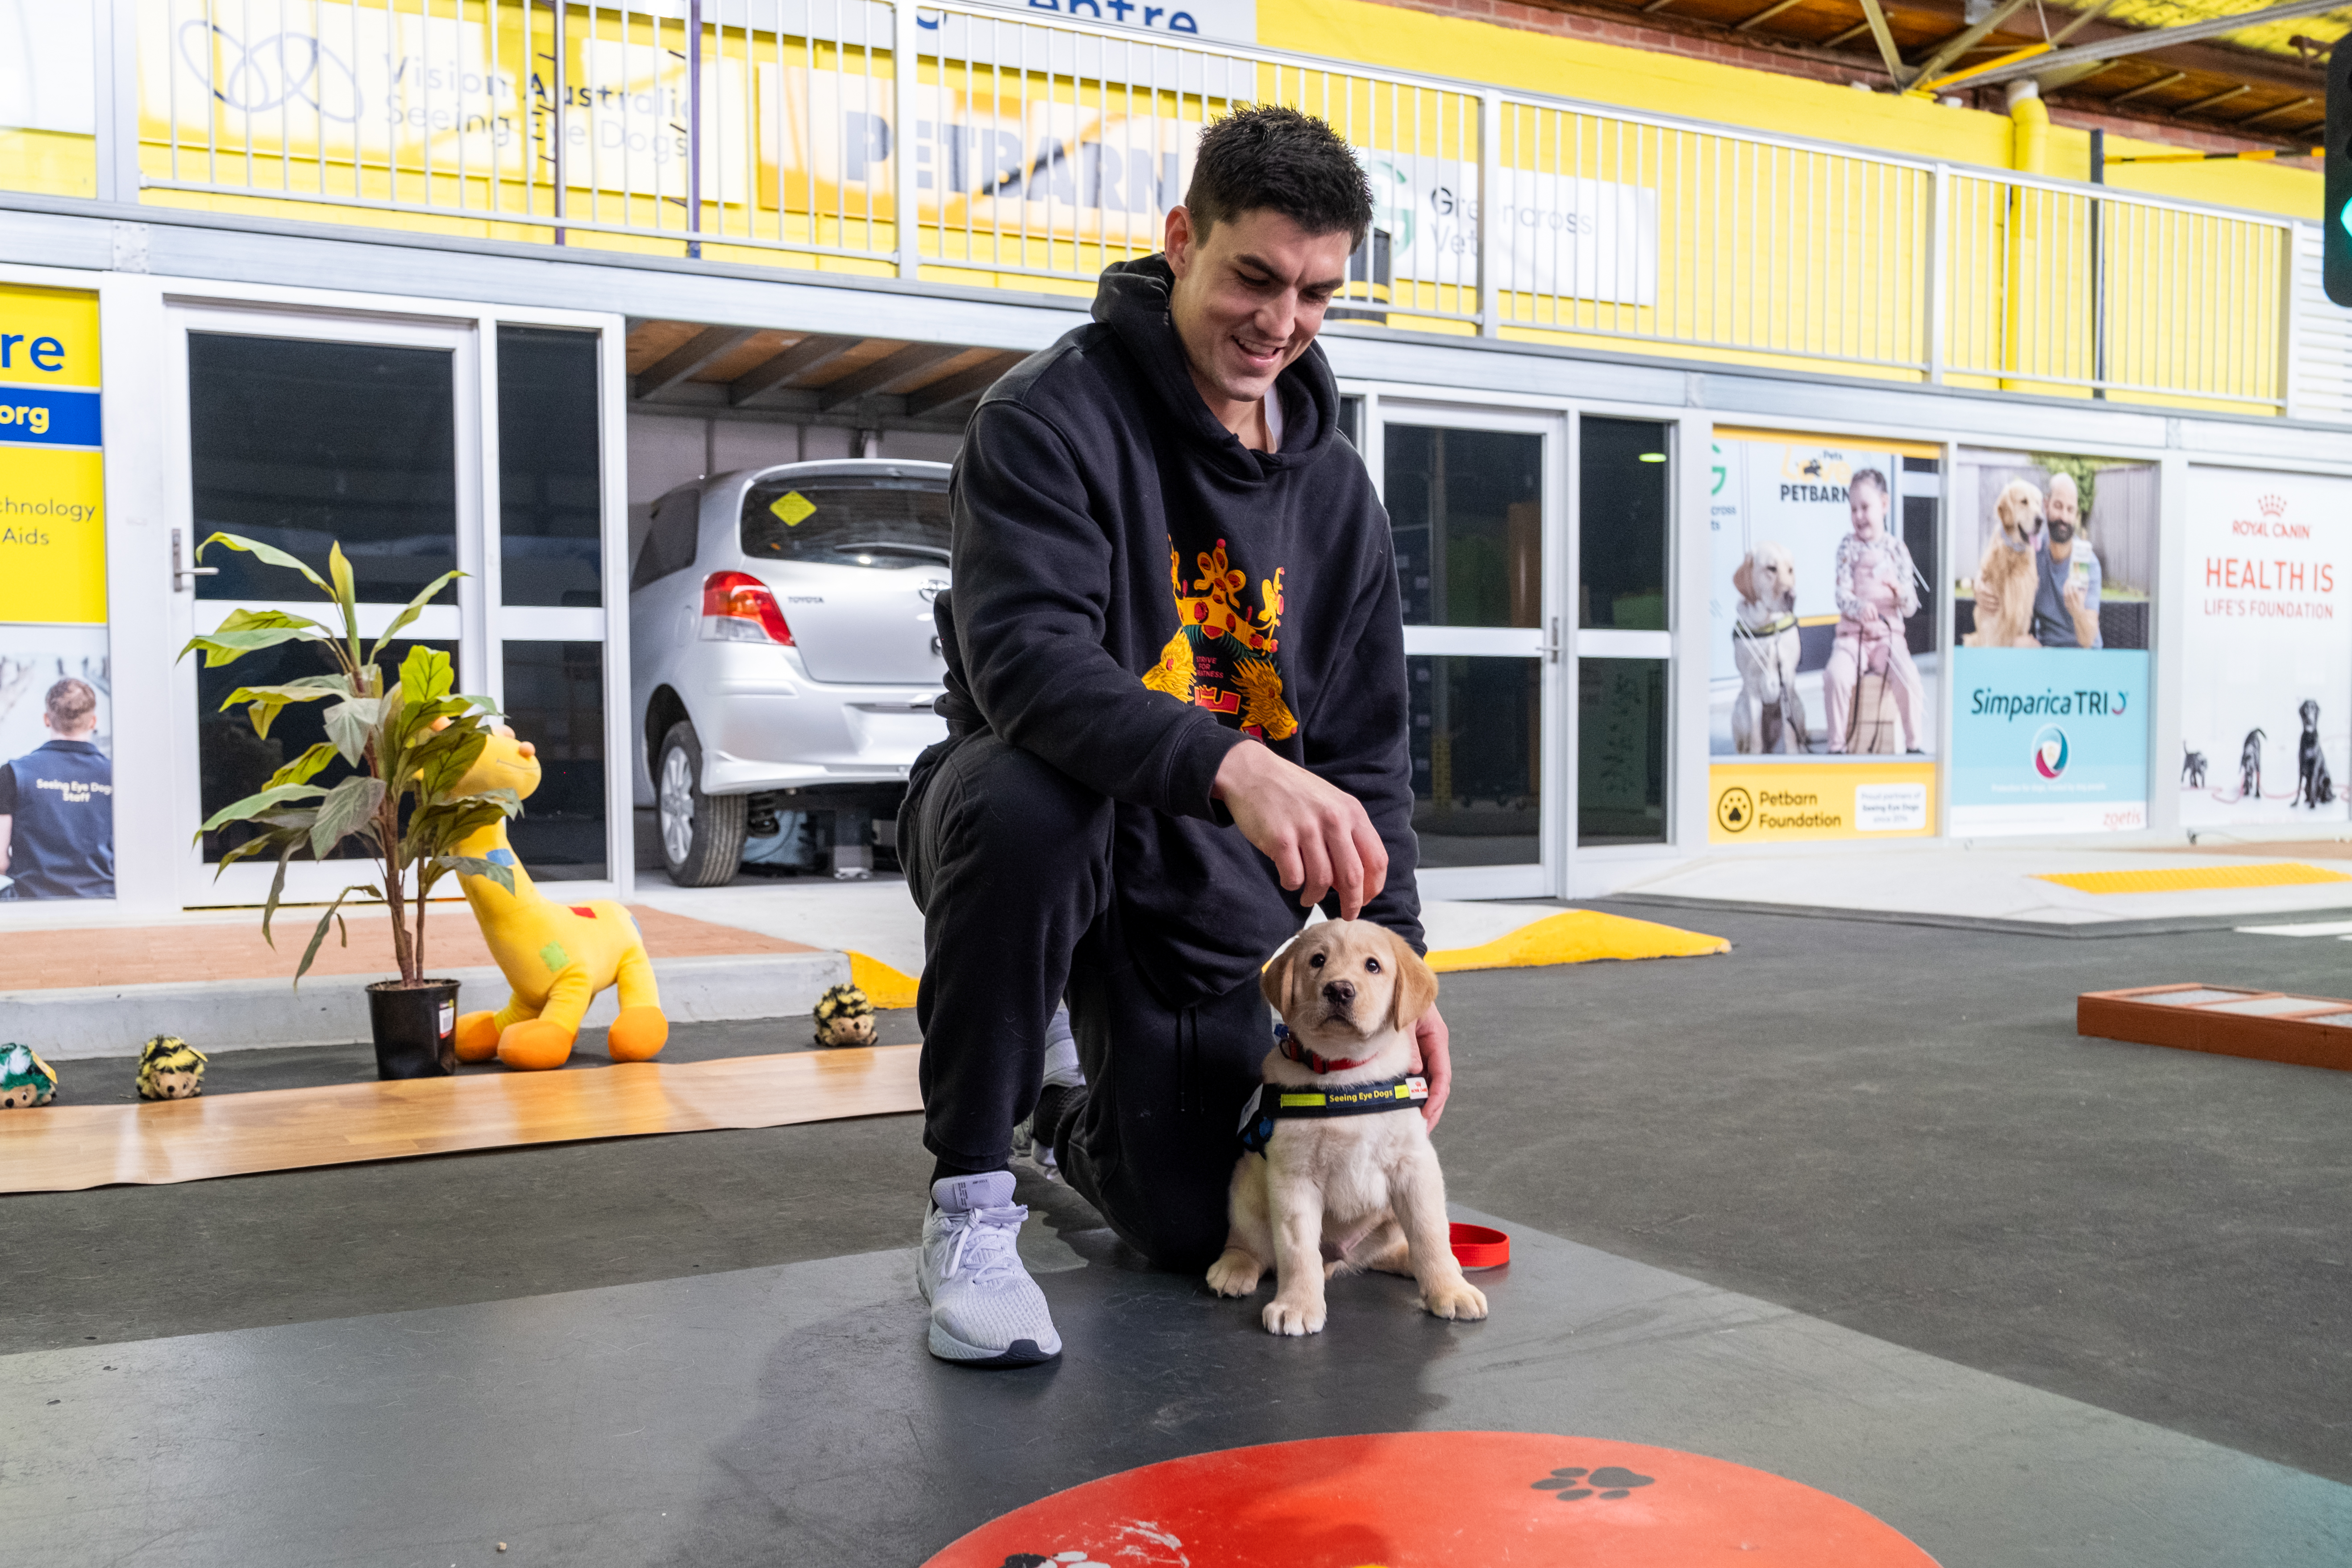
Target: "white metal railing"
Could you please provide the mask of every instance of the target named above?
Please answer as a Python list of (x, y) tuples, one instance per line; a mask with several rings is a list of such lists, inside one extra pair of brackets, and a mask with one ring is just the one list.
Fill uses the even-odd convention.
[(1359, 149), (1376, 189), (1376, 228), (1351, 268), (1349, 308), (1394, 326), (1478, 331), (1924, 381), (2265, 410), (2352, 408), (2300, 364), (2293, 223), (1994, 171), (1886, 156), (1199, 38), (954, 0), (141, 0), (139, 137), (145, 190), (361, 209), (484, 234), (976, 284), (1085, 286), (1109, 262), (1154, 251), (1204, 123), (1238, 102), (1286, 102), (1324, 116)]
[(2293, 223), (2012, 175), (1951, 172), (1949, 181), (1948, 264), (1954, 275), (1994, 282), (1956, 300), (1948, 321), (1944, 366), (1949, 373), (1995, 380), (2007, 388), (2048, 392), (2078, 389), (2130, 395), (2191, 395), (2202, 400), (2281, 410), (2285, 402), (2284, 331), (2295, 235)]

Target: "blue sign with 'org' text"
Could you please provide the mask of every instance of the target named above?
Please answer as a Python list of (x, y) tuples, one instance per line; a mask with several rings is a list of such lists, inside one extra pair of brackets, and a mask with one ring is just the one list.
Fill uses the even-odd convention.
[(2148, 656), (2144, 650), (1962, 647), (1952, 650), (1953, 726), (1950, 773), (1951, 831), (1958, 836), (1990, 836), (2134, 830), (2147, 826)]

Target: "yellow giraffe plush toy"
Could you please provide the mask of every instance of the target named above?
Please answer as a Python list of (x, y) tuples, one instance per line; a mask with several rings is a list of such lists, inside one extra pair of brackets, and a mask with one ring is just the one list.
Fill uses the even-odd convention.
[[(462, 889), (512, 992), (505, 1008), (466, 1014), (456, 1022), (456, 1053), (462, 1061), (485, 1062), (494, 1055), (509, 1068), (535, 1070), (559, 1068), (568, 1059), (586, 1010), (598, 992), (617, 984), (621, 1011), (608, 1032), (608, 1049), (614, 1061), (641, 1061), (656, 1057), (667, 1042), (667, 1022), (660, 1009), (655, 974), (639, 930), (624, 905), (613, 900), (560, 906), (540, 894), (509, 847), (503, 816), (462, 840), (454, 852), (508, 868), (515, 880), (512, 894), (486, 876), (460, 875)], [(499, 724), (472, 768), (448, 791), (453, 796), (507, 787), (528, 798), (542, 776), (532, 743), (517, 741), (511, 729)]]

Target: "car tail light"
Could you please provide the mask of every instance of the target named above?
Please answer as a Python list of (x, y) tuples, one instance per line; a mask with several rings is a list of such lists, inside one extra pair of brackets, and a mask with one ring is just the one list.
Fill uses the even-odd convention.
[(766, 584), (751, 574), (729, 571), (710, 574), (703, 584), (702, 636), (706, 640), (764, 641), (791, 647), (795, 641), (778, 603)]

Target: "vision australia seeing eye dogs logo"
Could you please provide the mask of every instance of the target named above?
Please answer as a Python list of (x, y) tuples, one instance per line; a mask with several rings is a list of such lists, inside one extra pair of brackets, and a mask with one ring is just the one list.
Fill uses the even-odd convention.
[(1280, 646), (1276, 637), (1284, 607), (1282, 569), (1259, 584), (1259, 607), (1252, 612), (1244, 597), (1248, 575), (1229, 563), (1226, 541), (1220, 539), (1213, 549), (1195, 556), (1199, 572), (1187, 594), (1178, 552), (1171, 541), (1171, 587), (1181, 627), (1164, 647), (1158, 664), (1142, 677), (1143, 685), (1215, 713), (1247, 735), (1274, 742), (1296, 733), (1298, 722), (1284, 702), (1284, 683), (1273, 658)]

